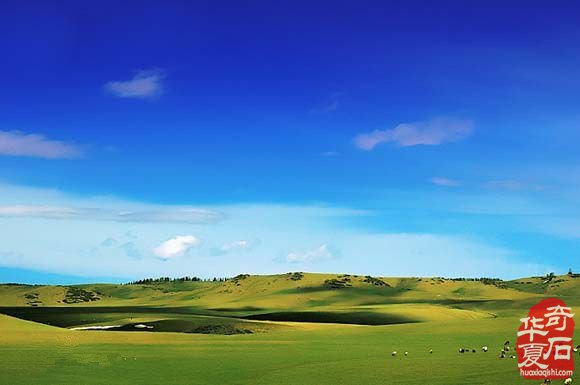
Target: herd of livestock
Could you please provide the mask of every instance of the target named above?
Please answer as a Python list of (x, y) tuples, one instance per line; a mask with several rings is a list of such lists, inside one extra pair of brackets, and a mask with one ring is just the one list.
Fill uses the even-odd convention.
[[(513, 354), (511, 351), (510, 342), (508, 339), (504, 344), (500, 351), (498, 357), (501, 359), (507, 358), (516, 359), (517, 357), (516, 352), (517, 348), (513, 348)], [(479, 349), (462, 347), (458, 349), (458, 353), (462, 354), (469, 353), (476, 353)], [(573, 380), (572, 378), (566, 378), (563, 383), (566, 385), (572, 384)], [(489, 350), (488, 346), (485, 345), (480, 348), (481, 352), (487, 353)], [(574, 353), (580, 353), (580, 344), (573, 349)], [(553, 382), (549, 379), (545, 379), (542, 384), (550, 384)], [(394, 357), (398, 356), (398, 351), (394, 351), (390, 354)], [(403, 353), (406, 358), (409, 354), (407, 350)], [(429, 354), (433, 354), (433, 349), (429, 349)]]

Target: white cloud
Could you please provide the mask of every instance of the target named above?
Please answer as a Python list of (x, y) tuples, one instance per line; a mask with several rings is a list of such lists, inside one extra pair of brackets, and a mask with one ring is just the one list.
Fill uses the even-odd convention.
[(441, 118), (431, 120), (400, 124), (393, 129), (381, 130), (376, 130), (372, 132), (358, 135), (354, 140), (357, 147), (365, 151), (369, 151), (375, 148), (378, 144), (385, 143), (394, 143), (400, 147), (404, 147), (420, 145), (437, 145), (449, 142), (457, 142), (469, 136), (473, 131), (473, 123), (468, 120)]
[(185, 223), (197, 224), (210, 223), (214, 223), (223, 219), (223, 215), (219, 212), (206, 209), (187, 207), (169, 207), (151, 208), (147, 207), (139, 208), (122, 207), (116, 208), (99, 207), (101, 208), (81, 207), (57, 206), (33, 205), (9, 205), (5, 206), (0, 206), (0, 217), (19, 218), (67, 219), (86, 220), (96, 220), (122, 222)]
[(163, 90), (162, 81), (165, 76), (165, 72), (158, 69), (153, 69), (151, 70), (144, 70), (138, 71), (132, 79), (124, 81), (112, 81), (105, 84), (104, 88), (109, 92), (116, 96), (126, 98), (137, 98), (144, 99), (156, 97), (161, 94)]
[(248, 249), (252, 247), (252, 242), (248, 240), (240, 240), (236, 241), (224, 244), (220, 249), (224, 252), (228, 252), (238, 250), (243, 250)]
[(206, 209), (185, 207), (187, 208), (176, 208), (166, 207), (161, 209), (142, 210), (134, 211), (126, 211), (117, 213), (113, 213), (113, 217), (120, 221), (127, 222), (163, 222), (186, 223), (215, 223), (221, 221), (224, 215), (217, 211)]
[(294, 263), (305, 262), (311, 262), (325, 260), (329, 260), (335, 258), (335, 255), (331, 252), (326, 244), (324, 244), (314, 249), (299, 251), (291, 252), (286, 256), (286, 261)]
[(0, 206), (0, 217), (36, 217), (52, 219), (69, 219), (75, 217), (77, 212), (75, 209), (64, 207), (40, 206), (18, 205), (11, 206)]
[(159, 257), (163, 259), (169, 259), (181, 256), (190, 249), (200, 244), (200, 240), (196, 237), (192, 235), (186, 235), (182, 236), (176, 236), (162, 243), (154, 249), (154, 254)]
[(260, 241), (257, 239), (251, 240), (241, 239), (243, 240), (238, 240), (230, 242), (224, 243), (221, 247), (211, 248), (209, 253), (214, 256), (218, 256), (227, 254), (232, 253), (242, 253), (249, 250), (254, 248)]
[[(530, 231), (529, 215), (535, 215), (538, 219), (560, 223), (551, 209), (522, 197), (486, 195), (473, 197), (443, 194), (437, 201), (437, 210), (451, 213), (482, 213), (486, 215), (501, 215), (501, 226), (478, 239), (466, 238), (465, 222), (460, 220), (456, 226), (440, 226), (436, 218), (427, 219), (423, 230), (429, 224), (445, 233), (439, 234), (422, 234), (401, 222), (400, 216), (391, 214), (408, 209), (404, 214), (414, 215), (413, 210), (433, 209), (433, 199), (425, 199), (426, 195), (404, 192), (404, 200), (397, 195), (385, 195), (385, 207), (375, 207), (371, 212), (358, 209), (315, 205), (244, 204), (209, 206), (207, 210), (219, 214), (222, 219), (208, 225), (204, 222), (134, 222), (104, 219), (102, 214), (81, 221), (68, 210), (58, 211), (53, 208), (98, 208), (108, 213), (121, 211), (142, 212), (158, 212), (171, 211), (177, 207), (127, 201), (112, 197), (84, 197), (53, 190), (0, 184), (0, 202), (7, 206), (27, 205), (49, 207), (51, 215), (64, 217), (50, 222), (39, 216), (22, 216), (27, 210), (11, 208), (3, 213), (18, 217), (0, 217), (0, 266), (84, 276), (120, 277), (127, 279), (161, 276), (197, 275), (202, 277), (233, 276), (241, 273), (272, 274), (287, 271), (289, 260), (309, 271), (397, 276), (408, 275), (499, 276), (503, 278), (538, 274), (555, 270), (552, 263), (560, 270), (567, 268), (572, 257), (552, 258), (549, 252), (536, 253), (535, 248), (516, 245), (513, 251), (495, 235), (512, 226), (517, 232)], [(161, 258), (153, 252), (162, 242), (174, 236), (189, 234), (203, 240), (196, 248), (184, 252), (184, 256), (195, 254), (195, 258)], [(394, 234), (371, 225), (377, 223), (390, 228), (400, 228), (411, 233)], [(567, 230), (580, 233), (580, 226), (570, 223)], [(222, 254), (218, 262), (214, 257), (212, 246)], [(259, 247), (243, 248), (255, 241), (259, 240)], [(232, 252), (223, 253), (221, 247)], [(301, 250), (297, 245), (307, 246)], [(555, 242), (555, 250), (560, 246)]]
[(430, 180), (431, 184), (432, 183), (439, 186), (452, 187), (456, 187), (460, 185), (461, 184), (459, 181), (442, 177), (435, 177)]
[(50, 140), (39, 134), (27, 134), (17, 131), (0, 131), (0, 155), (12, 156), (33, 157), (52, 159), (68, 159), (80, 157), (82, 153), (80, 149), (74, 145), (59, 141)]

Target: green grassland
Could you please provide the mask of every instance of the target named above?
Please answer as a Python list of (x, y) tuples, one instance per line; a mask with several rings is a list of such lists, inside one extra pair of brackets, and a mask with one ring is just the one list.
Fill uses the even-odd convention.
[[(519, 320), (533, 304), (546, 297), (559, 297), (572, 307), (580, 307), (580, 278), (568, 276), (526, 278), (512, 281), (468, 281), (437, 278), (394, 278), (328, 274), (289, 273), (269, 276), (240, 276), (225, 282), (167, 282), (131, 285), (100, 284), (65, 286), (0, 285), (0, 384), (286, 384), (291, 385), (356, 384), (516, 384), (529, 382), (519, 378), (516, 360), (497, 358), (505, 339), (514, 342)], [(459, 347), (476, 348), (476, 353), (458, 354)], [(92, 326), (106, 326), (108, 330), (70, 330)], [(490, 346), (488, 354), (480, 351), (482, 345)]]

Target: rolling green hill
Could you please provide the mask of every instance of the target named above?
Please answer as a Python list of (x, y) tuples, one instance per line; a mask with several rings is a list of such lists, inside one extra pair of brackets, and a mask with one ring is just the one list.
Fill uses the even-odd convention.
[[(329, 274), (289, 273), (281, 275), (261, 276), (241, 275), (224, 282), (178, 281), (137, 284), (96, 284), (69, 286), (36, 286), (12, 284), (0, 285), (0, 313), (60, 326), (73, 327), (111, 323), (122, 326), (136, 320), (143, 322), (175, 320), (172, 330), (179, 331), (179, 320), (221, 319), (225, 318), (246, 325), (246, 329), (233, 328), (239, 330), (262, 331), (273, 327), (257, 327), (255, 320), (359, 324), (372, 325), (493, 318), (527, 307), (544, 296), (559, 296), (568, 301), (576, 302), (580, 296), (580, 279), (569, 275), (556, 276), (549, 280), (544, 277), (527, 278), (510, 281), (488, 280), (464, 280), (437, 278), (395, 278)], [(217, 331), (224, 329), (216, 326)], [(185, 328), (190, 331), (199, 329)]]
[[(580, 306), (580, 278), (566, 276), (526, 278), (510, 281), (481, 280), (473, 281), (432, 278), (395, 278), (324, 274), (291, 273), (271, 276), (239, 276), (225, 282), (168, 282), (122, 285), (102, 284), (59, 286), (0, 285), (0, 383), (45, 385), (92, 384), (124, 385), (191, 384), (287, 385), (386, 384), (524, 384), (517, 371), (517, 359), (499, 359), (498, 354), (505, 340), (514, 340), (520, 317), (525, 316), (530, 306), (549, 296), (561, 297), (572, 307)], [(474, 349), (476, 353), (458, 354), (459, 347)], [(480, 346), (490, 346), (490, 353), (481, 352)]]

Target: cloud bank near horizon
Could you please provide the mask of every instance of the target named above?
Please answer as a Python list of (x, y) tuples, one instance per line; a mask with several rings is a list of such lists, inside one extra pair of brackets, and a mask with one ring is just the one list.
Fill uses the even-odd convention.
[[(70, 196), (57, 191), (5, 185), (0, 185), (0, 200), (9, 204), (0, 208), (0, 224), (4, 230), (0, 235), (0, 267), (30, 269), (71, 275), (120, 277), (128, 279), (165, 275), (232, 276), (242, 273), (269, 274), (297, 270), (319, 272), (346, 272), (359, 274), (390, 275), (496, 276), (509, 277), (544, 273), (552, 268), (541, 263), (525, 262), (525, 257), (514, 250), (496, 246), (483, 239), (473, 239), (462, 234), (448, 231), (439, 234), (422, 231), (410, 232), (371, 229), (365, 230), (364, 222), (376, 220), (379, 212), (370, 213), (366, 210), (316, 205), (301, 205), (245, 204), (210, 206), (208, 212), (221, 214), (220, 220), (207, 220), (205, 215), (177, 221), (172, 206), (150, 205), (107, 198)], [(154, 216), (140, 215), (136, 221), (119, 220), (108, 211), (113, 207), (140, 207), (146, 213), (156, 212)], [(100, 207), (106, 214), (82, 213), (83, 218), (62, 207)], [(18, 204), (30, 201), (35, 205)]]

